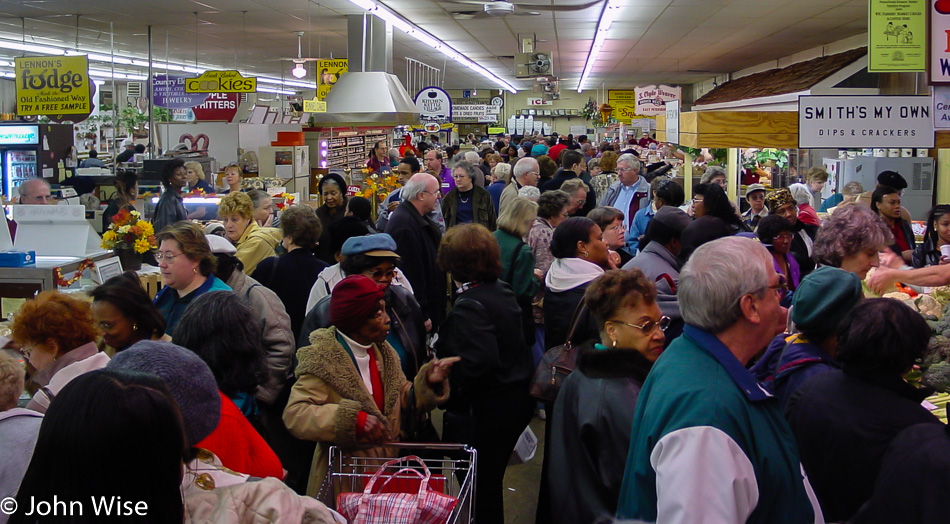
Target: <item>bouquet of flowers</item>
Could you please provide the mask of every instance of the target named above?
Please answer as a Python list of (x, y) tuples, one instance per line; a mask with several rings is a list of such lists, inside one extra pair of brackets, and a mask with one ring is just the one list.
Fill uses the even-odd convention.
[(279, 202), (275, 204), (278, 209), (283, 210), (287, 206), (294, 205), (294, 196), (286, 192), (279, 195), (277, 195), (285, 200), (283, 202)]
[(364, 179), (363, 187), (354, 195), (366, 198), (374, 205), (371, 208), (371, 214), (375, 220), (378, 205), (384, 202), (390, 193), (401, 187), (398, 180), (397, 176), (390, 174), (384, 176), (374, 173)]
[(181, 195), (184, 199), (186, 197), (203, 198), (207, 196), (206, 192), (200, 188), (193, 188), (188, 192)]
[(114, 216), (108, 230), (103, 234), (101, 246), (106, 249), (127, 249), (142, 254), (156, 247), (156, 240), (153, 226), (150, 222), (141, 219), (138, 211), (129, 211), (123, 208), (118, 214)]

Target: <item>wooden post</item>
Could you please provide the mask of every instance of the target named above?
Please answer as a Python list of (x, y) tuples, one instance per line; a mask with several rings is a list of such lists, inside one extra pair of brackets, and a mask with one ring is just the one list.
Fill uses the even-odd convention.
[(937, 149), (936, 170), (935, 202), (938, 204), (945, 203), (950, 203), (950, 149)]
[(693, 157), (690, 153), (683, 152), (684, 155), (682, 172), (683, 176), (683, 185), (686, 202), (690, 201), (692, 197), (693, 161)]
[(739, 148), (727, 148), (727, 155), (726, 169), (727, 179), (727, 196), (730, 201), (738, 203), (738, 189), (740, 180), (738, 176), (739, 158)]

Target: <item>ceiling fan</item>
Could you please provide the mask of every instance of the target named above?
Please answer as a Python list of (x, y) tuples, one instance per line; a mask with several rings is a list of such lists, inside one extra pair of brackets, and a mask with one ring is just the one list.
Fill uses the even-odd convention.
[(296, 58), (290, 57), (281, 57), (280, 60), (293, 61), (295, 65), (291, 72), (292, 75), (296, 78), (302, 78), (308, 74), (304, 65), (306, 62), (319, 60), (319, 58), (306, 57), (302, 57), (302, 36), (305, 34), (304, 31), (296, 31), (295, 33), (298, 39), (298, 54)]
[(538, 15), (538, 11), (563, 12), (570, 12), (583, 10), (604, 2), (606, 0), (596, 0), (582, 4), (564, 5), (539, 4), (523, 3), (515, 3), (504, 0), (478, 1), (476, 0), (449, 0), (448, 3), (468, 5), (481, 5), (484, 13), (491, 16), (505, 16), (513, 14)]

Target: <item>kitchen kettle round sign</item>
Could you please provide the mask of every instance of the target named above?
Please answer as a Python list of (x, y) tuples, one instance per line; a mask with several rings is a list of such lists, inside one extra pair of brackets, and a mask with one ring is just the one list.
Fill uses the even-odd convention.
[(451, 99), (446, 91), (438, 87), (433, 86), (421, 89), (417, 94), (415, 98), (415, 103), (420, 115), (420, 120), (424, 123), (434, 122), (439, 123), (450, 122), (452, 113), (452, 104)]

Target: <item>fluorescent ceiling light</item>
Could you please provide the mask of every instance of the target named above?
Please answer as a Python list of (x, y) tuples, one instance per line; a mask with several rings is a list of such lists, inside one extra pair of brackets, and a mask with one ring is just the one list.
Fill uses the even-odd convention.
[(472, 69), (512, 93), (518, 93), (517, 89), (509, 83), (482, 66), (473, 62), (444, 42), (434, 37), (418, 27), (410, 23), (404, 18), (384, 5), (367, 0), (348, 0), (353, 4), (386, 21), (415, 39), (445, 54), (447, 58), (454, 60)]
[(261, 92), (273, 93), (287, 95), (295, 95), (297, 92), (293, 91), (264, 87), (258, 87), (258, 91)]
[(0, 40), (0, 48), (40, 53), (52, 55), (64, 55), (65, 53), (64, 49), (47, 46), (20, 43), (16, 42)]
[[(148, 68), (149, 64), (148, 60), (144, 58), (130, 58), (114, 55), (70, 49), (65, 49), (48, 46), (35, 45), (0, 39), (0, 49), (7, 49), (39, 53), (51, 55), (63, 55), (76, 56), (85, 55), (93, 62), (101, 62), (134, 67)], [(199, 75), (206, 71), (198, 67), (153, 60), (151, 64), (154, 70), (158, 72), (167, 70)], [(290, 87), (295, 87), (303, 89), (315, 89), (315, 83), (275, 79), (267, 77), (257, 77), (260, 83), (269, 83), (283, 88)], [(147, 75), (115, 72), (114, 78), (132, 80), (147, 80)], [(94, 75), (91, 68), (91, 75), (101, 78), (113, 78), (111, 71), (96, 70)], [(279, 94), (297, 94), (286, 89), (281, 89)], [(2, 73), (8, 77), (15, 77), (14, 73)], [(361, 2), (367, 4), (375, 9), (375, 4), (368, 2)], [(279, 92), (272, 89), (266, 92)], [(11, 61), (8, 67), (14, 66)], [(0, 60), (0, 66), (4, 65)]]
[(577, 93), (583, 92), (588, 77), (603, 45), (609, 30), (621, 7), (620, 0), (607, 0), (602, 12), (587, 59), (585, 66), (577, 86)]

